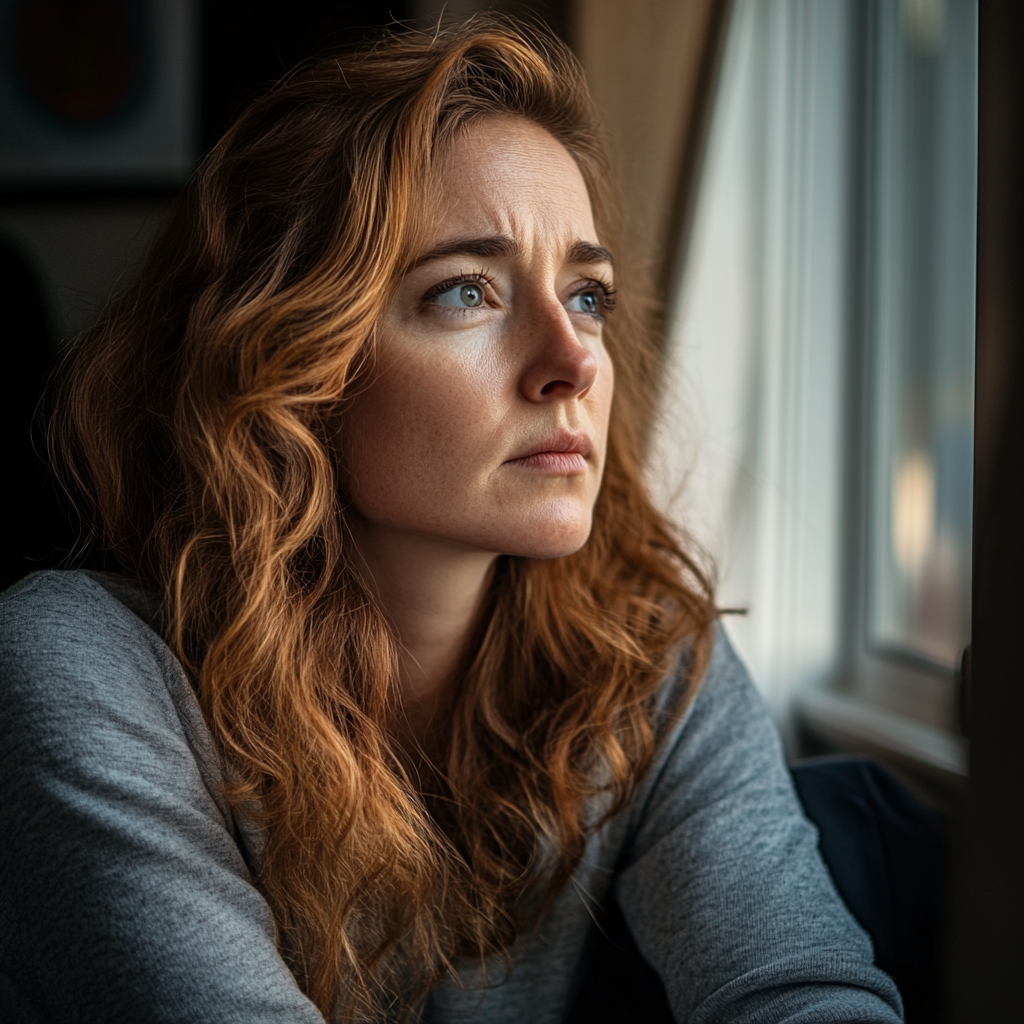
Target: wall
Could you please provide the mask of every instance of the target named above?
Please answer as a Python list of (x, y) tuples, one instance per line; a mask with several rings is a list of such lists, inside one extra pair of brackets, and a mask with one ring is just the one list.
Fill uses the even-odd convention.
[(575, 0), (570, 9), (570, 33), (585, 70), (596, 106), (607, 127), (613, 160), (622, 188), (626, 230), (624, 258), (639, 262), (656, 284), (664, 280), (664, 268), (674, 260), (678, 244), (677, 231), (687, 212), (678, 208), (686, 203), (687, 172), (699, 150), (704, 96), (702, 87), (713, 74), (715, 59), (713, 35), (727, 5), (717, 0)]
[(90, 324), (115, 289), (126, 286), (170, 201), (163, 198), (82, 202), (30, 202), (0, 207), (0, 231), (20, 248), (36, 272), (47, 301), (52, 339), (58, 343), (68, 340)]

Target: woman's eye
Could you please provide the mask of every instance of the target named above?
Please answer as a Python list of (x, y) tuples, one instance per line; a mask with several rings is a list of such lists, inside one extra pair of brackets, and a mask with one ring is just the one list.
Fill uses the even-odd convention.
[(430, 301), (434, 304), (451, 307), (462, 308), (473, 308), (482, 305), (484, 298), (483, 286), (476, 284), (461, 284), (452, 287), (434, 296)]
[(580, 312), (596, 316), (600, 314), (601, 306), (601, 298), (597, 290), (588, 289), (577, 293), (570, 297), (566, 307), (573, 312)]

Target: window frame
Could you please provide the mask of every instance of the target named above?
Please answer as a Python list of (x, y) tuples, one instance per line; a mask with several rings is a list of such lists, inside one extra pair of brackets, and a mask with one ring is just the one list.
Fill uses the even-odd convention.
[(803, 690), (796, 698), (795, 711), (805, 750), (831, 749), (870, 753), (890, 761), (931, 788), (934, 801), (951, 808), (965, 789), (968, 770), (968, 746), (961, 729), (961, 673), (902, 649), (873, 643), (869, 630), (872, 514), (872, 386), (875, 356), (871, 259), (873, 251), (872, 219), (875, 166), (874, 144), (877, 77), (876, 48), (878, 7), (883, 0), (871, 0), (850, 10), (853, 21), (850, 97), (851, 153), (857, 155), (851, 182), (849, 224), (851, 250), (847, 341), (846, 434), (843, 538), (842, 649), (833, 678), (817, 689)]

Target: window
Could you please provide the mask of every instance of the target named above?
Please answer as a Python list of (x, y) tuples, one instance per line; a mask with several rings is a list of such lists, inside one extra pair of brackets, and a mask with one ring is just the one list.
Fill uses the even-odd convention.
[(969, 0), (879, 4), (873, 29), (874, 66), (870, 140), (873, 144), (870, 193), (869, 300), (871, 335), (868, 605), (868, 642), (880, 653), (908, 656), (950, 671), (970, 638), (974, 313), (976, 213), (976, 155), (977, 11)]
[(671, 321), (669, 383), (652, 478), (664, 501), (712, 553), (720, 569), (720, 600), (749, 610), (726, 626), (785, 729), (795, 705), (804, 721), (837, 743), (890, 753), (948, 780), (965, 773), (965, 746), (956, 733), (955, 664), (969, 629), (976, 161), (976, 0), (774, 0), (736, 0), (728, 33), (697, 205)]

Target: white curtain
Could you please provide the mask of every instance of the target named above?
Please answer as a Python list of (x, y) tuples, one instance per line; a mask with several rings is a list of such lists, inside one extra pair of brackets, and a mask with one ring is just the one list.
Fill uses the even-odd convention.
[(746, 615), (726, 618), (727, 628), (782, 726), (794, 691), (833, 675), (838, 661), (842, 602), (843, 473), (851, 291), (850, 216), (852, 177), (850, 98), (852, 23), (849, 0), (736, 0), (729, 29), (693, 229), (671, 319), (669, 376), (651, 471), (652, 484), (669, 511), (709, 550), (718, 565), (721, 604), (748, 609)]

